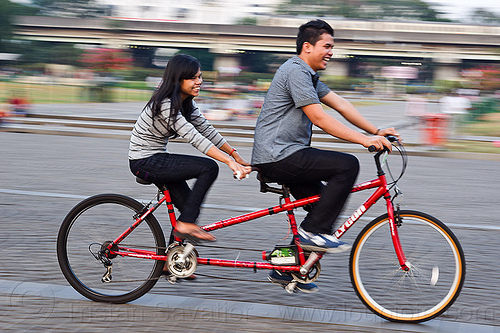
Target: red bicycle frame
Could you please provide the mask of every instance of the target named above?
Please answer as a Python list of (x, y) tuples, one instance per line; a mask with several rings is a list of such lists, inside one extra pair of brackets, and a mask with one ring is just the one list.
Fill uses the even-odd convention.
[[(288, 216), (294, 240), (299, 253), (299, 264), (287, 266), (275, 265), (265, 262), (257, 262), (204, 258), (197, 258), (197, 264), (228, 267), (263, 269), (298, 272), (304, 267), (310, 267), (322, 257), (323, 253), (316, 252), (317, 254), (306, 259), (299, 240), (296, 220), (293, 210), (318, 201), (321, 196), (317, 195), (292, 201), (287, 189), (283, 186), (283, 194), (284, 204), (223, 220), (200, 227), (206, 231), (211, 231), (253, 220), (262, 217), (286, 211)], [(403, 270), (408, 270), (406, 259), (401, 246), (394, 217), (393, 207), (386, 178), (376, 157), (378, 173), (378, 178), (355, 185), (350, 193), (376, 188), (375, 192), (333, 233), (337, 238), (341, 238), (363, 214), (383, 196), (386, 202), (392, 240), (397, 258)], [(165, 188), (162, 189), (163, 196), (158, 202), (138, 216), (133, 224), (121, 235), (107, 246), (112, 255), (126, 256), (166, 261), (167, 255), (158, 255), (153, 251), (134, 249), (119, 246), (120, 242), (138, 226), (147, 216), (155, 211), (165, 201), (173, 229), (176, 225), (176, 219), (169, 191)], [(181, 238), (175, 240), (181, 242)]]

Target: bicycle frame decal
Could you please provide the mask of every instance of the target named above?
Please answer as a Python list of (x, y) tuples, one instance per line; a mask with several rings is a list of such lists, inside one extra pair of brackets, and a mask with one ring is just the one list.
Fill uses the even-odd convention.
[(358, 208), (337, 230), (334, 234), (337, 238), (339, 238), (357, 221), (364, 213), (367, 209), (364, 204)]

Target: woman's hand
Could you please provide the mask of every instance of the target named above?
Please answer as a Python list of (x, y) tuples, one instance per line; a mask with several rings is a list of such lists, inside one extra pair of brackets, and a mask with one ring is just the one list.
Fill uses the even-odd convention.
[(230, 161), (228, 164), (229, 168), (233, 171), (233, 177), (234, 175), (237, 179), (241, 179), (246, 178), (247, 174), (249, 174), (251, 171), (251, 167), (249, 166), (244, 166), (239, 163), (235, 161)]

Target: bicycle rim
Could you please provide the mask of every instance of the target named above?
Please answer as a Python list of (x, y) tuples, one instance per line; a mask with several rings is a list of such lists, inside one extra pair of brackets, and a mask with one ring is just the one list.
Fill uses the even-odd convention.
[[(102, 282), (102, 277), (108, 271), (103, 263), (95, 257), (100, 249), (101, 245), (114, 240), (124, 232), (134, 221), (134, 216), (142, 209), (143, 205), (133, 199), (119, 195), (108, 194), (94, 196), (79, 203), (66, 217), (59, 232), (57, 248), (60, 267), (69, 283), (79, 292), (86, 297), (95, 301), (118, 303), (123, 303), (131, 301), (143, 295), (154, 286), (163, 269), (164, 261), (160, 261), (122, 256), (112, 258), (111, 282)], [(120, 246), (127, 246), (132, 248), (152, 251), (160, 255), (164, 254), (165, 240), (159, 224), (151, 214), (121, 242)]]
[(443, 223), (429, 215), (414, 211), (401, 211), (402, 224), (398, 229), (399, 238), (410, 269), (406, 272), (402, 270), (396, 256), (393, 246), (387, 214), (376, 219), (366, 226), (358, 236), (351, 251), (350, 264), (351, 281), (360, 299), (373, 312), (383, 318), (399, 322), (422, 322), (433, 318), (443, 313), (457, 298), (462, 288), (465, 276), (465, 262), (462, 249), (456, 237)]

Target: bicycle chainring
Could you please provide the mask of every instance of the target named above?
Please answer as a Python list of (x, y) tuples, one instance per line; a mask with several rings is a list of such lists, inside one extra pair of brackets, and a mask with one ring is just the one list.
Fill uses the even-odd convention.
[(173, 243), (168, 247), (167, 252), (167, 256), (166, 265), (169, 272), (173, 275), (179, 278), (185, 278), (190, 276), (196, 271), (197, 265), (197, 259), (198, 255), (197, 250), (193, 248), (191, 252), (183, 259), (185, 247), (184, 245), (177, 243)]

